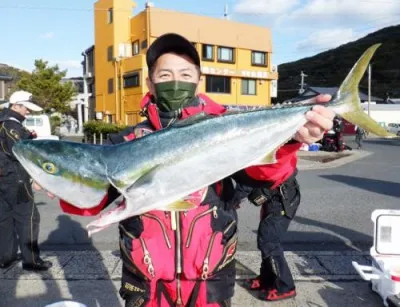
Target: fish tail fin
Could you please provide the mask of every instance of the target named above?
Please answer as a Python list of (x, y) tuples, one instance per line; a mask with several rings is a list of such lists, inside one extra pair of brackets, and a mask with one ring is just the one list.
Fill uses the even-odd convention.
[(364, 112), (359, 96), (359, 83), (367, 68), (372, 57), (381, 44), (375, 44), (368, 48), (355, 64), (341, 85), (337, 93), (339, 100), (341, 97), (344, 101), (337, 109), (337, 113), (342, 117), (353, 124), (358, 126), (377, 136), (386, 137), (397, 137), (390, 133)]

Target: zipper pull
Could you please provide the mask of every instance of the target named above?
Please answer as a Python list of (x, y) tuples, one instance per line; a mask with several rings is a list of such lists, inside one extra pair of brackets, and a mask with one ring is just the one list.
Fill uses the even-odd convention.
[(154, 278), (155, 276), (155, 272), (153, 264), (152, 266), (152, 261), (148, 251), (146, 251), (144, 257), (144, 263), (147, 265), (149, 274)]
[(217, 210), (217, 206), (214, 206), (213, 209), (213, 216), (216, 220), (218, 217)]
[(155, 276), (155, 271), (153, 266), (151, 262), (150, 263), (148, 267), (148, 271), (150, 275), (154, 278)]
[(208, 278), (209, 266), (209, 260), (207, 257), (204, 261), (203, 265), (203, 269), (201, 277), (204, 281), (205, 280)]
[(151, 259), (148, 252), (146, 251), (144, 254), (144, 262), (146, 265), (150, 265), (151, 263)]

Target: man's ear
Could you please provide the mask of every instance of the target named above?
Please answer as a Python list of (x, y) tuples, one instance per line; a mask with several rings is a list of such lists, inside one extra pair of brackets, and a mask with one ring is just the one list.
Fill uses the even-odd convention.
[(153, 83), (149, 77), (147, 77), (146, 80), (146, 84), (151, 95), (154, 95), (152, 96), (156, 97), (155, 92), (154, 84)]

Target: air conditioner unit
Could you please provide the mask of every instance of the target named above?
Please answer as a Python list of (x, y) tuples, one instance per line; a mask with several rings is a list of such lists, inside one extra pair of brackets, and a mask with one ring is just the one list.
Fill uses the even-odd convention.
[(277, 72), (278, 70), (277, 65), (272, 65), (272, 72)]

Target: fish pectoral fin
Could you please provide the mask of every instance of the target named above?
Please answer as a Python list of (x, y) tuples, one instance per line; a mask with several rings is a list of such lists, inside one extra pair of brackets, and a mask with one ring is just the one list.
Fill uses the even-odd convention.
[(261, 158), (261, 159), (256, 161), (253, 165), (258, 165), (275, 164), (277, 161), (276, 156), (277, 150), (274, 150)]
[(179, 200), (168, 205), (165, 209), (167, 211), (183, 211), (192, 209), (196, 208), (196, 205), (192, 203), (183, 200)]

